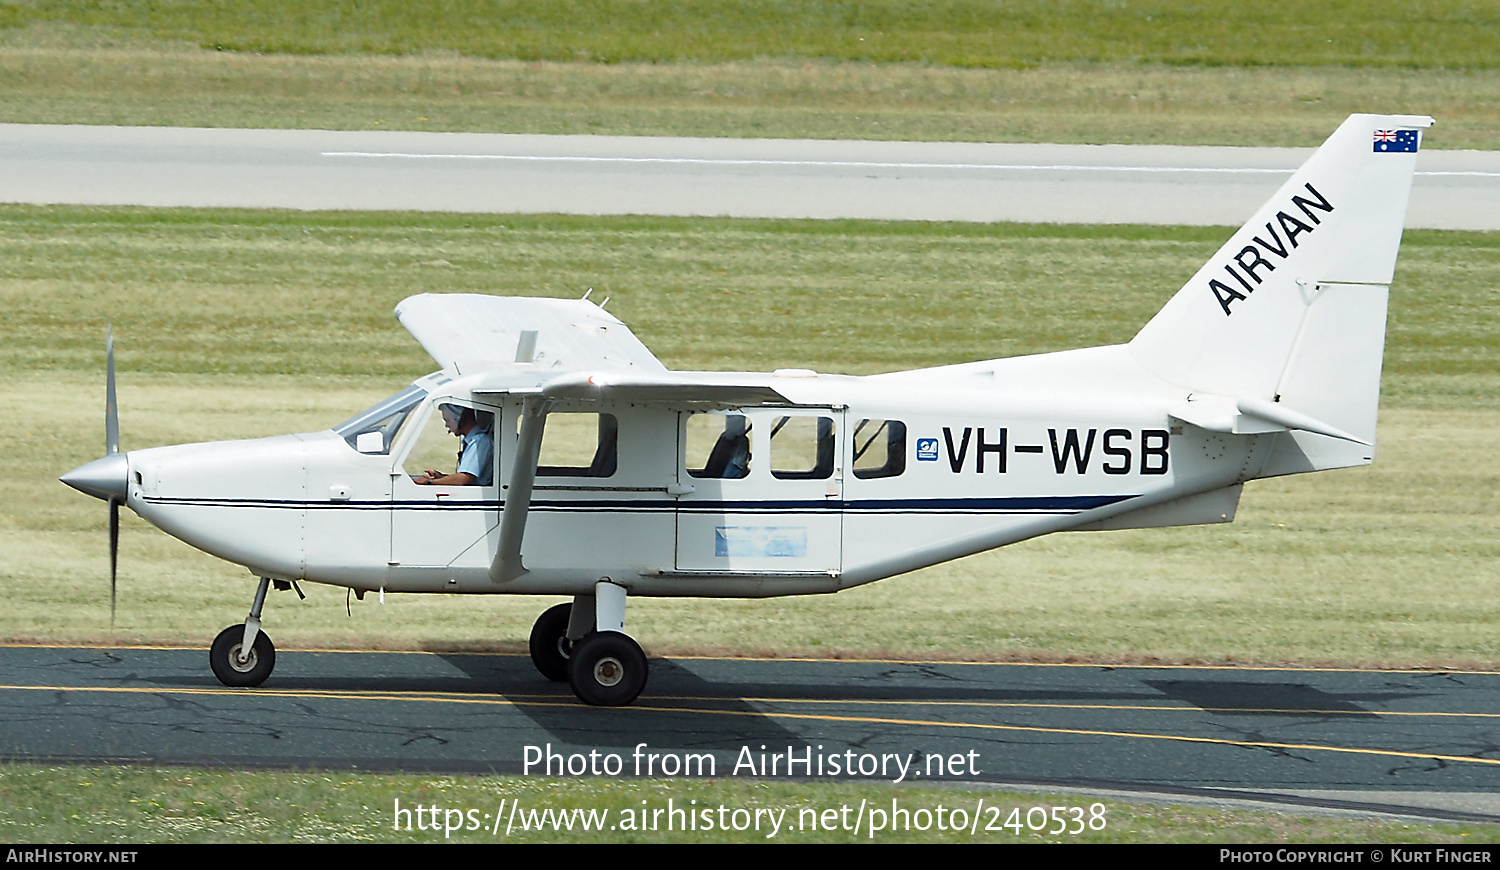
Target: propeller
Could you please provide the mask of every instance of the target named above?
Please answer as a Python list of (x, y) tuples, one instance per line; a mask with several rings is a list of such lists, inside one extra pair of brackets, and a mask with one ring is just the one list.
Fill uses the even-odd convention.
[(128, 458), (119, 452), (118, 421), (112, 331), (112, 326), (107, 334), (106, 349), (107, 372), (105, 422), (106, 435), (105, 456), (77, 468), (62, 476), (60, 480), (76, 489), (109, 502), (111, 614), (111, 627), (114, 627), (116, 610), (119, 527), (119, 508), (126, 501), (128, 482)]
[(107, 328), (106, 357), (107, 375), (105, 420), (106, 455), (118, 454), (119, 450), (119, 441), (114, 356), (113, 351), (112, 324)]
[[(115, 371), (112, 331), (112, 323), (107, 328), (106, 355), (106, 373), (107, 374), (105, 420), (106, 457), (117, 455), (119, 451), (119, 439)], [(111, 596), (110, 627), (114, 628), (116, 613), (119, 528), (119, 513), (121, 498), (112, 494), (109, 501), (110, 565), (110, 588)]]

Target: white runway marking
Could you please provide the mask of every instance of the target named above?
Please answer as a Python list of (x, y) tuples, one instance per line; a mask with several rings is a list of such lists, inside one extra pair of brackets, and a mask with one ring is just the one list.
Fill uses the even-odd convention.
[[(944, 163), (857, 161), (648, 157), (620, 157), (540, 155), (327, 151), (320, 156), (335, 158), (401, 159), (422, 160), (480, 160), (573, 163), (653, 164), (669, 165), (822, 167), (843, 168), (1031, 171), (1260, 174), (1290, 175), (1295, 169), (1254, 167), (1188, 167), (1115, 165)], [(1468, 171), (1417, 171), (1418, 176), (1451, 176), (1500, 177), (1500, 172)]]
[(557, 162), (729, 166), (796, 166), (841, 168), (979, 170), (1141, 172), (1228, 173), (1270, 173), (1289, 174), (1295, 170), (1275, 168), (1174, 167), (1049, 164), (926, 163), (902, 162), (689, 158), (621, 157), (421, 153), (379, 152), (322, 152), (324, 157), (382, 158), (397, 159), (434, 159)]

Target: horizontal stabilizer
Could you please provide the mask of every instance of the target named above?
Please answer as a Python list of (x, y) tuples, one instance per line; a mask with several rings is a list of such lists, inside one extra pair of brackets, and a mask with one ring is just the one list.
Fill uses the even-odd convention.
[(1171, 417), (1206, 430), (1240, 435), (1302, 430), (1368, 446), (1372, 443), (1348, 432), (1276, 403), (1244, 398), (1236, 400), (1220, 397), (1191, 397), (1188, 401), (1172, 408), (1168, 413)]

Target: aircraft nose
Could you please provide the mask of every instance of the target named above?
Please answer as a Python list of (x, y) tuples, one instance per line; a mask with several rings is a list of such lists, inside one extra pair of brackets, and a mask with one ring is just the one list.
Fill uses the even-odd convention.
[(125, 453), (114, 453), (81, 466), (59, 477), (62, 482), (80, 491), (104, 500), (117, 500), (121, 502), (126, 501), (128, 486), (128, 463)]

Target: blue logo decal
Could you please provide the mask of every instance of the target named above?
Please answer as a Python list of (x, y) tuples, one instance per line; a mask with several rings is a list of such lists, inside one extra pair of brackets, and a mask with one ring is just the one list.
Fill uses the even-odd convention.
[(715, 528), (715, 556), (732, 558), (779, 557), (803, 558), (807, 556), (807, 531), (805, 527), (747, 527), (730, 526)]
[(919, 438), (916, 442), (917, 459), (920, 461), (937, 461), (939, 453), (939, 443), (937, 438)]

